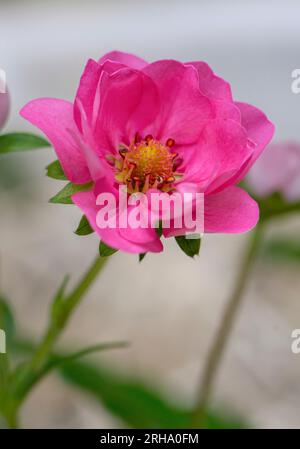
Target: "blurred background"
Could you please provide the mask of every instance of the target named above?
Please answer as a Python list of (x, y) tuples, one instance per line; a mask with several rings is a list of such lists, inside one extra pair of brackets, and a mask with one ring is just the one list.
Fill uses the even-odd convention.
[[(113, 49), (135, 53), (149, 61), (162, 58), (175, 58), (181, 60), (203, 60), (209, 63), (215, 72), (230, 82), (236, 99), (254, 104), (266, 112), (276, 126), (275, 140), (299, 139), (300, 96), (291, 92), (291, 72), (300, 66), (300, 3), (292, 0), (203, 1), (115, 1), (39, 1), (0, 1), (0, 68), (5, 70), (12, 99), (12, 111), (5, 131), (36, 131), (17, 115), (21, 107), (31, 99), (44, 96), (73, 99), (86, 59), (96, 58)], [(131, 347), (93, 356), (92, 360), (108, 371), (105, 386), (113, 379), (118, 383), (118, 378), (134, 379), (158, 391), (167, 402), (183, 408), (193, 403), (207, 352), (234, 282), (248, 235), (211, 235), (204, 238), (199, 259), (189, 261), (172, 240), (165, 243), (166, 251), (161, 255), (148, 255), (140, 265), (136, 257), (119, 253), (112, 258), (76, 313), (61, 340), (61, 346), (75, 348), (110, 340), (127, 340)], [(0, 157), (0, 194), (1, 208), (0, 231), (0, 287), (15, 309), (19, 332), (36, 340), (46, 327), (50, 300), (65, 274), (71, 274), (71, 283), (75, 282), (93, 259), (98, 244), (96, 236), (78, 237), (73, 233), (82, 214), (75, 207), (48, 204), (48, 199), (62, 187), (58, 182), (45, 177), (44, 166), (56, 159), (52, 148), (40, 151)], [(300, 427), (300, 356), (291, 352), (291, 331), (300, 327), (300, 264), (268, 258), (257, 262), (218, 377), (212, 403), (215, 408), (238, 416), (253, 427)], [(121, 414), (112, 411), (100, 391), (97, 399), (53, 373), (34, 390), (23, 408), (22, 421), (24, 427), (112, 428), (124, 425)], [(296, 216), (273, 224), (269, 230), (270, 235), (299, 235), (300, 218)]]

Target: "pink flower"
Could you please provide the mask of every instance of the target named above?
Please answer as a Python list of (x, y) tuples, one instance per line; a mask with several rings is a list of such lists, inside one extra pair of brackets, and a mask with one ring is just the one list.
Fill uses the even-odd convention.
[[(163, 60), (149, 63), (133, 55), (112, 51), (97, 62), (89, 59), (83, 73), (74, 103), (63, 100), (44, 98), (31, 101), (21, 111), (22, 116), (41, 129), (52, 143), (66, 175), (72, 183), (83, 184), (93, 180), (94, 186), (89, 192), (80, 192), (72, 196), (73, 201), (85, 214), (93, 228), (107, 245), (132, 253), (157, 252), (162, 251), (162, 244), (154, 229), (98, 229), (96, 222), (97, 211), (96, 198), (100, 192), (111, 192), (116, 196), (118, 184), (126, 184), (130, 192), (138, 191), (161, 190), (171, 195), (175, 192), (205, 192), (205, 232), (239, 233), (247, 231), (256, 225), (259, 216), (258, 205), (245, 191), (236, 186), (245, 175), (271, 139), (274, 131), (273, 125), (260, 110), (247, 104), (234, 102), (229, 84), (214, 74), (205, 62), (180, 63), (174, 60)], [(165, 237), (183, 234), (186, 230), (173, 228), (163, 230)]]
[(10, 104), (9, 94), (7, 93), (1, 93), (0, 91), (0, 130), (2, 129), (5, 123), (8, 116)]
[(266, 197), (276, 192), (281, 193), (288, 202), (292, 202), (300, 199), (300, 144), (295, 142), (282, 142), (269, 145), (259, 160), (255, 164), (249, 173), (247, 181), (253, 193), (260, 197)]

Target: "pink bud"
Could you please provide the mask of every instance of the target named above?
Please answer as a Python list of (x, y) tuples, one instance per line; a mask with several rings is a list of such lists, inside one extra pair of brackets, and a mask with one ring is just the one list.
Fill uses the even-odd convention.
[(265, 197), (273, 193), (278, 192), (282, 194), (287, 201), (292, 202), (300, 199), (300, 143), (288, 141), (269, 145), (266, 150), (253, 166), (248, 175), (248, 182), (253, 193), (261, 197)]

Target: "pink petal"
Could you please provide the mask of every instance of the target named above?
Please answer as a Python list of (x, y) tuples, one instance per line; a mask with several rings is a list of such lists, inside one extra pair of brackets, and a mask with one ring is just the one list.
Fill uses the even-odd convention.
[(157, 239), (156, 241), (147, 239), (144, 242), (140, 243), (141, 239), (139, 238), (135, 242), (134, 237), (131, 233), (127, 235), (126, 231), (121, 234), (119, 228), (113, 229), (108, 228), (100, 229), (97, 225), (96, 220), (97, 212), (100, 210), (96, 204), (96, 198), (94, 192), (90, 191), (88, 192), (79, 192), (72, 196), (73, 202), (80, 208), (87, 218), (91, 226), (101, 239), (105, 243), (113, 248), (121, 250), (125, 252), (137, 254), (147, 252), (160, 252), (162, 249), (162, 243)]
[(259, 209), (257, 203), (242, 189), (233, 186), (226, 189), (222, 192), (205, 196), (205, 211), (204, 224), (206, 233), (242, 233), (251, 230), (257, 224), (259, 217)]
[(100, 146), (107, 150), (113, 151), (117, 151), (121, 143), (129, 144), (138, 131), (141, 135), (148, 124), (152, 122), (157, 113), (159, 106), (158, 92), (154, 83), (148, 76), (141, 72), (127, 68), (120, 70), (105, 78), (101, 84), (101, 99), (100, 110), (96, 124), (95, 131), (95, 137)]
[(273, 136), (275, 129), (274, 125), (270, 122), (265, 114), (257, 108), (245, 103), (237, 102), (236, 105), (240, 108), (241, 114), (242, 126), (247, 130), (247, 136), (249, 140), (248, 146), (252, 149), (252, 155), (249, 161), (240, 173), (235, 181), (236, 184), (243, 178), (260, 155), (266, 146), (271, 140)]
[(80, 104), (84, 109), (88, 125), (92, 127), (93, 115), (97, 114), (98, 112), (100, 100), (100, 89), (101, 77), (102, 73), (111, 74), (124, 67), (126, 67), (122, 64), (108, 60), (101, 64), (91, 59), (89, 59), (82, 74), (76, 95), (74, 105), (74, 119), (81, 132), (83, 127), (82, 122), (82, 114), (80, 110)]
[(190, 62), (185, 64), (192, 65), (196, 68), (199, 78), (199, 86), (202, 93), (212, 99), (217, 100), (232, 101), (232, 96), (230, 84), (226, 81), (214, 74), (214, 73), (206, 62), (195, 62)]
[(81, 77), (79, 86), (76, 95), (74, 105), (74, 118), (78, 127), (82, 132), (82, 123), (81, 114), (79, 106), (79, 102), (81, 104), (85, 112), (88, 121), (91, 122), (92, 118), (95, 98), (100, 76), (103, 70), (103, 67), (95, 61), (91, 59), (89, 59), (86, 65), (83, 73)]
[(53, 145), (65, 173), (69, 180), (78, 184), (82, 184), (92, 180), (81, 150), (76, 143), (73, 136), (77, 135), (77, 129), (73, 119), (73, 106), (70, 102), (62, 100), (50, 98), (41, 98), (30, 102), (21, 109), (20, 114), (31, 123), (43, 131)]
[[(163, 248), (161, 241), (157, 234), (156, 229), (149, 226), (149, 228), (131, 228), (129, 224), (126, 228), (120, 228), (119, 231), (120, 235), (127, 240), (135, 243), (144, 246), (145, 251), (157, 252), (161, 252)], [(134, 208), (133, 206), (129, 206), (127, 210), (129, 216), (133, 212)], [(149, 213), (147, 216), (149, 217)]]
[(203, 195), (199, 200), (199, 211), (200, 215), (196, 230), (196, 225), (192, 228), (187, 229), (185, 219), (184, 215), (188, 206), (186, 202), (187, 200), (184, 196), (185, 193), (192, 194), (192, 200), (190, 212), (192, 213), (193, 220), (196, 220), (196, 193), (202, 193), (200, 185), (195, 183), (187, 182), (179, 182), (176, 187), (176, 192), (173, 194), (180, 194), (181, 198), (182, 210), (182, 218), (178, 214), (179, 224), (183, 225), (179, 227), (175, 220), (174, 211), (172, 209), (170, 225), (163, 228), (163, 234), (166, 238), (170, 237), (177, 236), (192, 234), (199, 234), (204, 232), (204, 219), (203, 215), (204, 209), (204, 200)]
[(112, 61), (120, 63), (128, 67), (139, 70), (143, 69), (148, 63), (144, 60), (132, 54), (127, 53), (118, 51), (113, 51), (106, 54), (101, 58), (100, 57), (99, 63), (102, 64), (106, 61)]
[(175, 139), (177, 145), (194, 143), (200, 135), (203, 125), (209, 118), (213, 118), (213, 108), (209, 99), (200, 92), (197, 72), (193, 66), (186, 66), (176, 61), (170, 60), (163, 60), (152, 63), (146, 66), (143, 71), (156, 83), (160, 96), (160, 111), (156, 118), (155, 122), (151, 131), (155, 138), (163, 142), (169, 138)]
[(237, 121), (216, 119), (209, 122), (204, 128), (197, 144), (191, 153), (186, 155), (184, 181), (200, 183), (203, 185), (203, 189), (205, 190), (218, 178), (228, 172), (236, 172), (249, 157), (250, 151), (247, 147), (247, 141), (246, 132)]

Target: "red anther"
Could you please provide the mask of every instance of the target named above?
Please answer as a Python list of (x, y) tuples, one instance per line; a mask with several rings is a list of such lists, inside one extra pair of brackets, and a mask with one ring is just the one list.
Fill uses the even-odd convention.
[(164, 182), (164, 180), (162, 176), (158, 176), (156, 179), (159, 185), (160, 184)]
[(149, 143), (152, 139), (153, 141), (153, 136), (149, 134), (145, 137), (146, 144), (147, 143)]
[(138, 143), (142, 140), (141, 138), (141, 134), (140, 136), (139, 132), (136, 132), (135, 134), (134, 143)]
[(170, 148), (174, 146), (175, 144), (175, 140), (171, 138), (168, 138), (166, 142), (166, 145)]

